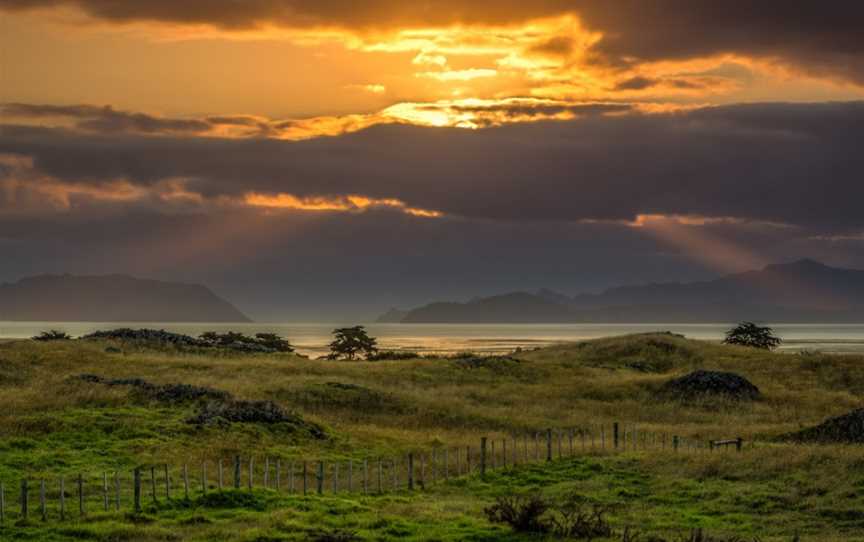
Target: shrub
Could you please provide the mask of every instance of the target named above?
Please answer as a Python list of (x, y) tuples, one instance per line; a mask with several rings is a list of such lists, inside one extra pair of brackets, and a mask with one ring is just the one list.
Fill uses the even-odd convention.
[(542, 516), (549, 510), (549, 503), (538, 494), (525, 496), (504, 496), (497, 498), (495, 504), (483, 510), (490, 522), (509, 525), (515, 531), (525, 533), (545, 533), (549, 531), (549, 526)]
[(771, 350), (775, 348), (781, 344), (781, 339), (775, 336), (772, 328), (765, 326), (759, 326), (751, 322), (742, 322), (734, 328), (728, 331), (724, 340), (724, 344), (736, 345)]
[(388, 350), (386, 351), (378, 351), (367, 356), (368, 361), (398, 360), (403, 360), (416, 359), (422, 357), (419, 353), (411, 351), (398, 351)]
[(32, 337), (32, 340), (37, 341), (43, 342), (65, 340), (70, 340), (73, 338), (65, 332), (57, 330), (50, 330), (48, 331), (42, 331), (39, 335)]

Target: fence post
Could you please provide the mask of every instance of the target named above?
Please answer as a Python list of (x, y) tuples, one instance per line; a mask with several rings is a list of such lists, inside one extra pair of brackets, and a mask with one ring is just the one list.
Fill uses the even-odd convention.
[(349, 494), (353, 491), (353, 459), (349, 459), (348, 465), (347, 482), (347, 490)]
[(46, 523), (47, 520), (46, 492), (45, 481), (43, 478), (40, 482), (40, 502), (41, 520)]
[(506, 468), (507, 464), (507, 439), (505, 438), (503, 439), (502, 440), (502, 468)]
[(619, 423), (614, 421), (613, 426), (613, 448), (617, 450), (619, 446)]
[(449, 479), (449, 475), (448, 452), (448, 448), (445, 447), (443, 451), (443, 460), (444, 476), (445, 482), (450, 480)]
[(265, 489), (269, 489), (269, 472), (270, 468), (269, 461), (269, 456), (265, 456), (263, 483)]
[(319, 495), (323, 494), (325, 466), (325, 462), (320, 460), (318, 465), (317, 482), (317, 492)]
[(740, 437), (739, 436), (736, 440), (736, 450), (739, 452), (741, 452), (743, 447), (743, 439)]
[[(134, 504), (134, 511), (136, 514), (141, 512), (141, 476), (140, 467), (136, 467), (133, 474), (134, 478), (133, 484)], [(62, 497), (63, 492), (61, 488), (61, 495)], [(61, 486), (62, 484), (62, 478), (61, 480)], [(61, 503), (63, 502), (61, 497)]]
[(109, 498), (108, 489), (107, 472), (103, 470), (103, 484), (102, 488), (103, 492), (103, 501), (104, 511), (108, 512), (109, 508)]
[(151, 497), (153, 502), (156, 502), (157, 499), (156, 492), (155, 467), (151, 466), (150, 470), (151, 476)]
[(709, 448), (710, 452), (713, 452), (715, 447), (715, 441), (713, 440), (709, 440)]
[(492, 438), (491, 445), (490, 455), (491, 459), (491, 467), (493, 470), (497, 468), (497, 460), (495, 448), (495, 440), (493, 439)]
[(83, 474), (79, 473), (78, 478), (78, 487), (79, 509), (79, 515), (83, 516), (85, 514), (84, 503), (83, 478)]
[(218, 462), (218, 490), (222, 492), (223, 486), (223, 462), (221, 458), (220, 458)]
[(383, 470), (382, 461), (381, 457), (378, 457), (377, 464), (377, 491), (380, 495), (383, 491), (383, 487), (382, 485), (383, 479)]
[(28, 482), (26, 478), (22, 478), (21, 483), (21, 517), (26, 521), (28, 517), (28, 494), (29, 490), (28, 486)]
[(306, 461), (303, 461), (303, 482), (302, 487), (304, 497), (308, 492), (308, 465)]
[(170, 488), (170, 483), (169, 468), (166, 462), (164, 465), (165, 489), (166, 501), (170, 501), (171, 497)]
[(276, 458), (275, 477), (275, 489), (277, 492), (281, 492), (281, 458)]
[(414, 454), (409, 452), (408, 457), (408, 486), (409, 490), (414, 490)]
[(5, 488), (1, 480), (0, 482), (0, 525), (5, 521)]
[(65, 521), (65, 477), (61, 476), (60, 479), (60, 519)]
[(252, 490), (254, 486), (254, 456), (250, 456), (249, 462), (248, 485), (248, 490)]
[(673, 435), (672, 439), (673, 451), (677, 452), (679, 448), (679, 436), (677, 435)]
[(184, 494), (185, 500), (189, 500), (189, 490), (188, 469), (188, 465), (184, 463), (183, 468), (183, 474)]
[(120, 511), (121, 503), (120, 505), (121, 493), (120, 480), (118, 471), (115, 471), (114, 475), (115, 497), (115, 511)]
[(364, 458), (363, 467), (363, 491), (364, 495), (368, 495), (368, 458)]
[(552, 453), (552, 428), (546, 430), (546, 461), (552, 461), (553, 456)]
[(466, 446), (466, 472), (469, 476), (471, 473), (472, 468), (471, 459), (471, 446), (469, 445), (470, 446)]
[(481, 437), (480, 450), (480, 471), (481, 477), (485, 477), (486, 471), (486, 467), (487, 459), (486, 461), (487, 447), (487, 437), (483, 436), (485, 437)]
[(201, 467), (202, 475), (201, 479), (202, 493), (206, 495), (207, 489), (207, 484), (208, 480), (207, 471), (207, 465), (206, 460), (202, 460), (202, 465)]
[(235, 457), (234, 463), (234, 467), (233, 480), (235, 489), (239, 489), (241, 485), (241, 460), (239, 455)]

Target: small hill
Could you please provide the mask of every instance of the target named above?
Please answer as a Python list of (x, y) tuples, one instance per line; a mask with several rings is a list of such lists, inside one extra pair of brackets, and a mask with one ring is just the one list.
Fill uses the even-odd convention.
[(846, 414), (828, 419), (816, 426), (804, 429), (781, 438), (783, 439), (798, 442), (827, 443), (864, 443), (864, 409), (857, 409)]
[[(583, 294), (571, 297), (547, 290), (532, 292), (517, 292), (476, 299), (466, 302), (436, 302), (406, 312), (399, 321), (406, 323), (551, 323), (714, 322), (752, 321), (857, 323), (864, 320), (864, 270), (834, 268), (808, 258), (791, 263), (770, 265), (760, 270), (732, 274), (708, 281), (685, 283), (666, 283), (612, 288), (598, 294)], [(397, 313), (387, 313), (388, 322), (399, 317)]]
[(121, 275), (94, 276), (44, 275), (22, 279), (16, 283), (0, 285), (0, 321), (81, 321), (104, 322), (250, 322), (249, 318), (230, 303), (201, 285), (148, 280)]
[(698, 370), (681, 377), (668, 381), (659, 391), (659, 396), (673, 400), (690, 401), (714, 398), (720, 398), (735, 401), (749, 401), (761, 398), (760, 389), (745, 378), (735, 373), (715, 371)]

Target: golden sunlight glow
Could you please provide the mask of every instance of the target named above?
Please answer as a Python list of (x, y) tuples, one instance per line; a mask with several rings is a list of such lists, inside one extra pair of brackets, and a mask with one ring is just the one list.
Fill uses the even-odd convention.
[(400, 200), (393, 198), (377, 199), (359, 195), (354, 195), (331, 197), (298, 197), (287, 193), (267, 194), (253, 192), (244, 195), (244, 201), (248, 206), (275, 209), (310, 211), (324, 211), (361, 212), (376, 208), (391, 208), (413, 216), (428, 218), (437, 218), (444, 215), (439, 211), (410, 207)]

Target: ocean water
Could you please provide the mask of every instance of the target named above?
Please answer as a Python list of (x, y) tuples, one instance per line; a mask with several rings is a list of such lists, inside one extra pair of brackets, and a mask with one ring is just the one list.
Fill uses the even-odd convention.
[[(719, 341), (733, 324), (726, 323), (710, 324), (435, 324), (372, 324), (365, 324), (370, 334), (378, 338), (379, 347), (383, 349), (408, 350), (429, 353), (449, 353), (467, 350), (489, 353), (501, 353), (511, 351), (518, 347), (529, 348), (564, 342), (652, 331), (671, 331), (695, 339)], [(49, 329), (62, 330), (76, 337), (93, 331), (123, 327), (164, 329), (173, 332), (194, 335), (207, 331), (273, 332), (289, 339), (301, 353), (316, 356), (326, 352), (333, 328), (355, 323), (240, 323), (234, 324), (178, 323), (0, 322), (0, 339), (27, 338)], [(793, 351), (804, 349), (827, 352), (864, 352), (864, 324), (779, 324), (774, 326), (775, 331), (784, 341), (782, 350)]]

